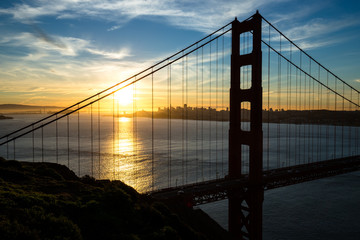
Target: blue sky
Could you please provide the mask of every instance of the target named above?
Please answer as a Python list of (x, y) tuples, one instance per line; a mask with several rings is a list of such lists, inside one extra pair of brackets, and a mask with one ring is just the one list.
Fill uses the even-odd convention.
[(233, 20), (236, 15), (240, 21), (252, 15), (258, 9), (262, 15), (317, 60), (347, 82), (360, 89), (360, 1), (356, 0), (303, 0), (299, 1), (281, 0), (244, 0), (234, 1), (218, 0), (200, 1), (186, 0), (182, 1), (170, 0), (116, 0), (0, 0), (0, 103), (12, 103), (54, 105), (62, 105), (63, 97), (67, 99), (65, 106), (115, 83), (184, 47)]

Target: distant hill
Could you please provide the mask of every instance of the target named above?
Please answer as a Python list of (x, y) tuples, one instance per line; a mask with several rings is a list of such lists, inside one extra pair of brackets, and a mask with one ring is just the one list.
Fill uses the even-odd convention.
[(19, 109), (24, 110), (29, 109), (27, 110), (32, 110), (37, 109), (35, 110), (41, 109), (47, 108), (45, 109), (53, 108), (60, 108), (62, 107), (54, 106), (37, 106), (31, 105), (13, 104), (0, 104), (0, 110), (15, 110)]
[(9, 119), (14, 119), (12, 117), (8, 117), (6, 116), (0, 115), (0, 120)]
[(33, 114), (48, 113), (55, 112), (61, 109), (62, 109), (62, 107), (54, 106), (37, 106), (33, 105), (13, 104), (0, 104), (0, 114)]

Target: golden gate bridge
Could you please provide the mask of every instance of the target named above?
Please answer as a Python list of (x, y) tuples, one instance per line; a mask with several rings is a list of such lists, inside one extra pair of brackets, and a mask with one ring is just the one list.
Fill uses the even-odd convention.
[[(229, 232), (238, 239), (262, 239), (262, 207), (264, 191), (271, 189), (358, 170), (360, 165), (359, 144), (360, 111), (359, 92), (304, 51), (258, 13), (241, 22), (236, 19), (200, 40), (146, 69), (100, 92), (59, 111), (34, 121), (28, 120), (28, 124), (0, 138), (0, 155), (8, 159), (54, 162), (66, 165), (80, 176), (89, 175), (99, 179), (119, 179), (143, 193), (147, 193), (158, 199), (181, 199), (185, 204), (192, 206), (225, 199), (229, 199)], [(122, 103), (125, 97), (129, 103)]]

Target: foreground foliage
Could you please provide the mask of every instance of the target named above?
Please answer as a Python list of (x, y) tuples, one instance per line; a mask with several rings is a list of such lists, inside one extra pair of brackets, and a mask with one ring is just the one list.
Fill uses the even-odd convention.
[(97, 180), (87, 176), (80, 179), (71, 171), (64, 166), (50, 163), (30, 163), (4, 160), (0, 157), (0, 239), (7, 239), (207, 239), (212, 237), (195, 230), (169, 209), (165, 204), (154, 201), (147, 196), (138, 194), (135, 190), (119, 181)]

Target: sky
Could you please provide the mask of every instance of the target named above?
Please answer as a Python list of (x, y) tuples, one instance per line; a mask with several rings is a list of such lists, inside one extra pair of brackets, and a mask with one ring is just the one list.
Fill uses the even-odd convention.
[(254, 14), (256, 10), (318, 61), (355, 88), (360, 89), (360, 0), (246, 0), (231, 1), (223, 0), (125, 0), (0, 0), (0, 103), (67, 106), (116, 83), (196, 41), (231, 21), (236, 17), (241, 21)]

